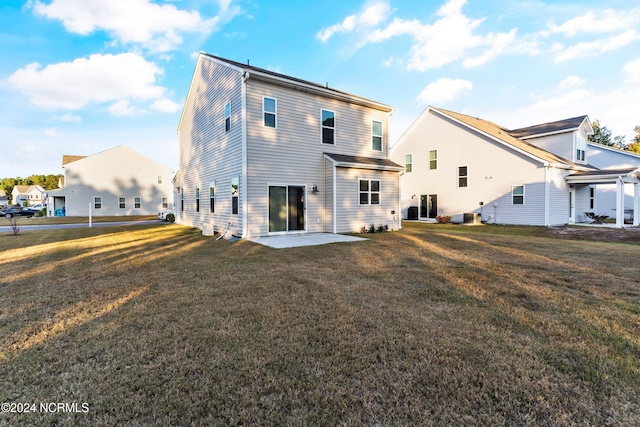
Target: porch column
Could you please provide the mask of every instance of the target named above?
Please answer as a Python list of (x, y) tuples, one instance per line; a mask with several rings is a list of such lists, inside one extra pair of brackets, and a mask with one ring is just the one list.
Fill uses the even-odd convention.
[(633, 184), (634, 188), (634, 206), (633, 204), (634, 211), (633, 222), (633, 226), (640, 226), (640, 184), (635, 183)]
[(616, 228), (623, 228), (624, 224), (624, 183), (621, 178), (617, 178), (616, 202)]

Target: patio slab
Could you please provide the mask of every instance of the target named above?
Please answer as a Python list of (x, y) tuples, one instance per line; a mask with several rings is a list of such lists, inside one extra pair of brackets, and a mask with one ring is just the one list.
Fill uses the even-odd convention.
[(247, 240), (266, 246), (277, 249), (328, 244), (332, 243), (365, 241), (369, 239), (341, 234), (323, 233), (311, 233), (309, 234), (295, 234), (271, 236), (254, 238), (249, 238)]

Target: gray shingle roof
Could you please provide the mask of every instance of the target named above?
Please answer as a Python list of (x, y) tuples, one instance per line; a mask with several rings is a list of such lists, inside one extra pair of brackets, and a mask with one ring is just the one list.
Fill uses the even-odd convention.
[(405, 169), (403, 167), (388, 159), (372, 158), (360, 156), (354, 156), (329, 153), (325, 153), (323, 154), (338, 163), (349, 164), (355, 167), (359, 165), (364, 166), (369, 166), (380, 169), (399, 170)]
[(508, 131), (511, 135), (517, 138), (526, 138), (535, 135), (540, 135), (578, 129), (587, 117), (588, 116), (585, 115), (576, 117), (537, 125), (511, 130)]

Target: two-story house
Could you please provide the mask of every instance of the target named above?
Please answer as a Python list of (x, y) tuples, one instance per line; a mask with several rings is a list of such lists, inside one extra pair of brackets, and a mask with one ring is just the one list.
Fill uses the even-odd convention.
[(201, 228), (207, 227), (230, 236), (251, 238), (276, 234), (325, 232), (334, 233), (357, 232), (371, 224), (395, 229), (399, 228), (399, 177), (404, 168), (388, 159), (388, 119), (392, 107), (322, 85), (206, 54), (200, 52), (178, 129), (180, 150), (179, 172), (174, 183), (177, 196), (176, 219), (179, 223)]
[[(462, 222), (465, 213), (479, 214), (484, 222), (493, 223), (547, 226), (590, 221), (584, 213), (596, 211), (595, 200), (596, 189), (599, 185), (616, 184), (616, 201), (624, 196), (624, 185), (634, 186), (636, 194), (640, 183), (637, 168), (597, 168), (590, 165), (587, 138), (593, 131), (588, 117), (584, 116), (512, 130), (480, 118), (432, 107), (428, 107), (400, 138), (391, 151), (391, 160), (405, 165), (407, 171), (401, 178), (402, 210), (404, 219), (428, 220), (439, 215), (450, 215), (455, 222)], [(621, 227), (624, 221), (621, 215), (616, 214), (617, 225)], [(639, 220), (637, 212), (633, 221), (637, 225)]]
[(25, 206), (32, 206), (43, 202), (46, 192), (41, 186), (37, 185), (15, 185), (12, 191), (12, 199), (14, 205)]
[(134, 215), (155, 215), (161, 210), (172, 206), (173, 200), (172, 170), (126, 146), (119, 146), (88, 156), (64, 155), (62, 159), (64, 174), (59, 180), (60, 189), (48, 191), (47, 212), (49, 216), (109, 216)]

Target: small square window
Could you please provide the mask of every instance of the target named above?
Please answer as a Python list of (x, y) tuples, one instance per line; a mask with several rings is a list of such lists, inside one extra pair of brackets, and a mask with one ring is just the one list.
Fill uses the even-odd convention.
[(524, 205), (524, 201), (525, 193), (524, 185), (516, 185), (512, 186), (512, 204), (515, 205)]

